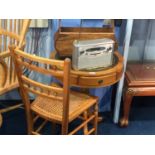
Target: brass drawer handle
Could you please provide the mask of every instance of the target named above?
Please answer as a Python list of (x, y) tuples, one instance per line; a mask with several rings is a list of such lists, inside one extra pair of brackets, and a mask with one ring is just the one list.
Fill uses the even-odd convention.
[(99, 80), (98, 83), (99, 84), (103, 83), (103, 80)]

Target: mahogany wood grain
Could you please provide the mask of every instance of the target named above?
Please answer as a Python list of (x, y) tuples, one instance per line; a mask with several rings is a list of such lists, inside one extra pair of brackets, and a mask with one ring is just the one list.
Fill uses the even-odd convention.
[(149, 63), (142, 63), (144, 64), (138, 63), (130, 63), (127, 65), (127, 69), (125, 73), (125, 78), (124, 95), (124, 102), (123, 107), (124, 105), (123, 112), (123, 116), (120, 120), (120, 126), (123, 127), (127, 127), (129, 122), (129, 114), (132, 101), (133, 97), (136, 96), (155, 96), (155, 63), (151, 63), (151, 62)]

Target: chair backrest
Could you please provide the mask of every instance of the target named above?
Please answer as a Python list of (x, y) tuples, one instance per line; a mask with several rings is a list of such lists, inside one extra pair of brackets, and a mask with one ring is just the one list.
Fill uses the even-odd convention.
[[(29, 106), (30, 102), (28, 92), (33, 93), (33, 94), (53, 99), (62, 101), (63, 107), (62, 112), (63, 110), (63, 118), (66, 119), (68, 118), (69, 106), (69, 85), (70, 63), (70, 59), (66, 59), (63, 61), (56, 60), (52, 59), (43, 58), (38, 56), (32, 55), (22, 51), (17, 48), (13, 47), (10, 47), (16, 69), (18, 79), (19, 83), (23, 96), (24, 102), (28, 110), (29, 110)], [(30, 77), (25, 76), (24, 71), (25, 68), (31, 71), (45, 75), (54, 76), (59, 77), (63, 79), (63, 87), (61, 88), (56, 87), (32, 80)]]
[(8, 46), (11, 45), (15, 45), (19, 47), (21, 49), (23, 49), (25, 45), (25, 36), (31, 20), (27, 19), (24, 20), (20, 19), (21, 20), (15, 19), (2, 19), (4, 20), (0, 20), (0, 95), (1, 95), (9, 91), (18, 87), (19, 86), (15, 72), (14, 66), (12, 60), (11, 56), (10, 58), (10, 53), (8, 50)]

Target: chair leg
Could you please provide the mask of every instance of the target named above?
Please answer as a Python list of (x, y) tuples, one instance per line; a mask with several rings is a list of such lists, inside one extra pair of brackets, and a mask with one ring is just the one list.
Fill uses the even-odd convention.
[(130, 89), (128, 89), (125, 93), (124, 100), (123, 115), (123, 116), (120, 120), (119, 126), (120, 125), (122, 127), (127, 127), (129, 122), (128, 118), (129, 120), (129, 114), (131, 105), (132, 99), (134, 95), (134, 91)]
[(52, 134), (55, 134), (56, 127), (56, 123), (52, 122)]
[(94, 127), (95, 129), (94, 134), (97, 135), (97, 131), (98, 127), (97, 129), (98, 125), (98, 102), (96, 102), (96, 104), (94, 106), (94, 112), (95, 116), (94, 121)]
[(32, 115), (31, 111), (26, 111), (27, 123), (28, 135), (31, 135), (33, 130), (33, 122)]
[[(19, 89), (20, 94), (23, 99), (24, 104), (26, 113), (26, 117), (27, 125), (28, 134), (31, 135), (33, 130), (33, 120), (32, 113), (29, 106), (30, 106), (29, 103), (30, 104), (28, 99), (26, 95), (26, 94), (23, 93), (23, 91)], [(28, 104), (26, 104), (27, 102)]]
[(61, 134), (63, 135), (67, 135), (68, 133), (68, 120), (63, 120), (62, 125)]
[(68, 130), (67, 127), (65, 128), (63, 128), (61, 132), (62, 135), (67, 135), (68, 134)]
[(0, 112), (0, 128), (2, 126), (3, 118), (2, 119), (2, 114)]
[[(84, 126), (83, 130), (84, 128), (84, 135), (87, 135), (88, 133), (88, 123)], [(88, 118), (88, 112), (86, 110), (83, 114), (84, 120), (85, 122)]]

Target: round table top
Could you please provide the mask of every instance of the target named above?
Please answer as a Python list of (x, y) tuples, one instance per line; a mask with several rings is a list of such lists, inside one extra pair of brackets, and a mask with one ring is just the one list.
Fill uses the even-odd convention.
[[(117, 51), (115, 51), (114, 54), (115, 58), (116, 56), (117, 61), (114, 65), (108, 68), (104, 68), (100, 70), (86, 71), (75, 70), (71, 69), (71, 76), (70, 85), (78, 87), (89, 88), (95, 88), (107, 86), (111, 85), (115, 83), (120, 80), (121, 77), (123, 72), (123, 58), (121, 54)], [(51, 57), (52, 59), (56, 59), (56, 52), (54, 51), (51, 53)], [(62, 80), (61, 78), (60, 80)]]

